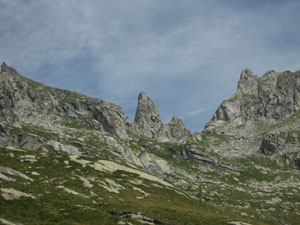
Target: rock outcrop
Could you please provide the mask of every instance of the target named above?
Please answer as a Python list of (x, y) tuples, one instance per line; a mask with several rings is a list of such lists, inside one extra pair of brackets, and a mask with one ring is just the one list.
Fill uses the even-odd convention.
[(279, 134), (275, 134), (269, 133), (271, 134), (267, 134), (263, 139), (261, 143), (260, 149), (263, 153), (267, 155), (270, 154), (275, 153), (279, 147), (283, 144), (284, 144), (284, 140)]
[(239, 96), (240, 96), (248, 94), (252, 94), (257, 95), (258, 91), (258, 76), (254, 75), (253, 74), (251, 70), (247, 69), (246, 69), (244, 70), (243, 70), (240, 76), (240, 81), (239, 79), (236, 95)]
[(160, 118), (160, 115), (156, 105), (155, 104), (152, 99), (147, 96), (145, 92), (140, 92), (138, 99), (138, 105), (136, 113), (135, 120), (133, 127), (139, 133), (149, 138), (153, 138), (161, 142), (182, 142), (186, 140), (191, 134), (189, 130), (185, 126), (183, 121), (179, 118), (174, 116), (171, 121), (167, 124), (163, 124)]
[(156, 105), (155, 104), (144, 92), (141, 92), (138, 97), (138, 106), (136, 111), (135, 122), (136, 125), (138, 129), (141, 133), (147, 137), (154, 138), (158, 132), (162, 125), (159, 112)]
[(278, 72), (270, 71), (259, 78), (248, 69), (241, 72), (241, 74), (236, 93), (229, 99), (224, 101), (217, 110), (213, 116), (211, 121), (207, 124), (205, 130), (210, 131), (212, 127), (216, 126), (217, 121), (222, 121), (229, 122), (236, 126), (245, 124), (247, 121), (266, 122), (272, 124), (284, 120), (288, 116), (298, 110), (300, 106), (300, 71), (294, 72)]
[(230, 136), (229, 142), (222, 146), (221, 151), (225, 154), (231, 157), (240, 157), (244, 155), (252, 155), (258, 153), (262, 153), (277, 161), (277, 163), (284, 163), (292, 168), (299, 168), (300, 126), (300, 71), (292, 72), (281, 72), (269, 71), (261, 77), (255, 76), (248, 68), (241, 73), (236, 92), (230, 99), (223, 101), (213, 116), (211, 120), (206, 126), (204, 132), (210, 134), (216, 134)]
[[(29, 122), (36, 125), (44, 125), (55, 129), (60, 124), (68, 124), (77, 127), (88, 127), (102, 131), (123, 139), (127, 137), (127, 130), (131, 130), (132, 132), (141, 134), (149, 138), (153, 138), (163, 142), (178, 142), (186, 140), (190, 133), (185, 127), (181, 119), (174, 117), (170, 123), (165, 126), (161, 121), (159, 112), (154, 102), (143, 92), (139, 93), (138, 104), (134, 125), (129, 118), (124, 118), (124, 112), (122, 108), (114, 104), (82, 95), (71, 91), (60, 89), (50, 87), (23, 77), (13, 68), (3, 63), (0, 69), (0, 123), (23, 125)], [(57, 117), (58, 121), (54, 124), (52, 119), (44, 120), (50, 117)], [(28, 121), (29, 116), (32, 115), (32, 120)]]
[(186, 127), (183, 120), (175, 116), (174, 115), (172, 119), (167, 125), (167, 130), (169, 131), (170, 135), (170, 140), (185, 141), (191, 134), (191, 133)]
[(39, 123), (44, 121), (38, 121), (38, 118), (46, 118), (52, 116), (62, 117), (66, 121), (61, 121), (61, 123), (66, 122), (71, 123), (75, 121), (82, 124), (111, 134), (122, 138), (126, 137), (126, 133), (124, 125), (124, 113), (122, 108), (114, 104), (105, 102), (101, 100), (90, 98), (80, 94), (66, 90), (53, 88), (25, 78), (18, 74), (16, 70), (3, 64), (1, 65), (0, 81), (0, 122), (11, 124), (18, 122), (19, 123), (26, 123), (29, 121), (24, 121), (24, 118), (28, 119), (26, 115), (33, 115), (35, 120), (31, 121)]

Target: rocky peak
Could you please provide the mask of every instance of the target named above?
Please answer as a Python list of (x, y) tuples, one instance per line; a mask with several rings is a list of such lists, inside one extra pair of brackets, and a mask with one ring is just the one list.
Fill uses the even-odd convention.
[(151, 138), (155, 138), (157, 140), (161, 142), (180, 142), (186, 140), (189, 135), (191, 134), (189, 130), (185, 127), (183, 120), (179, 119), (180, 118), (174, 116), (171, 121), (167, 124), (163, 124), (161, 121), (159, 112), (155, 104), (152, 99), (147, 96), (145, 92), (140, 92), (138, 99), (138, 105), (136, 113), (134, 125), (137, 132), (142, 134), (147, 137)]
[(177, 127), (185, 127), (185, 125), (182, 119), (179, 118), (175, 116), (174, 117), (173, 115), (172, 120), (167, 124), (170, 125)]
[(140, 92), (140, 93), (138, 97), (138, 106), (136, 112), (135, 119), (135, 123), (139, 131), (140, 132), (147, 137), (153, 138), (161, 126), (162, 125), (159, 112), (156, 105), (155, 104), (152, 99), (147, 96), (145, 92)]
[(175, 116), (174, 115), (172, 119), (167, 125), (167, 127), (170, 132), (170, 140), (175, 141), (183, 141), (187, 139), (191, 134), (191, 133), (186, 127), (183, 120)]
[(224, 121), (228, 121), (230, 124), (235, 126), (244, 124), (247, 122), (256, 121), (262, 121), (270, 123), (275, 123), (282, 120), (299, 109), (300, 105), (300, 74), (298, 71), (293, 73), (288, 71), (282, 72), (269, 71), (259, 78), (257, 76), (253, 75), (251, 71), (247, 69), (242, 72), (238, 85), (237, 92), (233, 97), (223, 102), (215, 113), (212, 119), (205, 128), (206, 131), (210, 131), (213, 127), (216, 132), (222, 125)]
[(156, 105), (155, 104), (151, 98), (149, 98), (145, 92), (140, 92), (138, 98), (138, 105), (135, 117), (135, 123), (137, 124), (141, 124), (145, 122), (150, 123), (157, 124), (161, 124), (160, 115)]
[(257, 94), (258, 86), (258, 76), (254, 75), (250, 69), (247, 69), (243, 70), (240, 76), (240, 81), (239, 79), (236, 95), (240, 96), (246, 94)]
[(291, 82), (290, 84), (292, 76), (290, 76), (284, 72), (280, 73), (274, 72), (276, 71), (271, 70), (264, 74), (259, 80), (259, 87), (258, 89), (259, 95), (264, 96), (270, 96), (274, 94), (278, 93), (278, 78), (283, 76), (287, 81), (287, 86), (283, 88), (288, 89), (289, 89), (293, 86)]

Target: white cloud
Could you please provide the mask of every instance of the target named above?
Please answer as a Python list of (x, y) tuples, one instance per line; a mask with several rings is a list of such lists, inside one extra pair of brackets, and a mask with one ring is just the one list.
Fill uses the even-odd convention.
[(200, 108), (189, 112), (182, 118), (193, 117), (209, 110), (212, 109), (212, 106), (208, 106), (210, 107)]

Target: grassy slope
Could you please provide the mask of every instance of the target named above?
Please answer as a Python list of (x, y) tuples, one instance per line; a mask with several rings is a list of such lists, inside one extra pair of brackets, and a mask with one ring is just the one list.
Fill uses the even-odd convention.
[[(0, 197), (0, 217), (25, 224), (117, 224), (118, 221), (124, 221), (139, 224), (136, 220), (121, 218), (108, 213), (111, 211), (120, 212), (130, 211), (136, 213), (140, 212), (144, 215), (159, 220), (165, 224), (224, 224), (229, 221), (236, 220), (243, 220), (240, 216), (221, 207), (213, 206), (199, 200), (188, 197), (177, 193), (173, 190), (152, 186), (153, 182), (141, 179), (136, 175), (120, 171), (111, 174), (97, 171), (89, 167), (83, 167), (77, 163), (69, 161), (69, 166), (63, 162), (69, 159), (67, 155), (58, 155), (54, 154), (48, 155), (30, 152), (21, 152), (4, 149), (0, 149), (0, 165), (11, 168), (27, 174), (35, 180), (31, 182), (19, 177), (8, 175), (17, 179), (17, 182), (14, 182), (1, 180), (1, 188), (13, 188), (22, 192), (32, 194), (37, 199), (25, 198), (21, 198), (18, 200), (7, 201)], [(126, 189), (117, 194), (109, 192), (97, 184), (107, 178), (112, 179), (122, 185)], [(91, 198), (86, 199), (65, 192), (61, 189), (56, 188), (59, 184), (63, 186), (89, 196)], [(83, 182), (78, 179), (77, 175), (95, 178), (92, 188), (88, 188), (83, 185)], [(22, 162), (21, 157), (28, 154), (37, 156), (38, 161), (32, 163), (27, 161)], [(138, 187), (151, 195), (143, 199), (137, 199), (136, 196), (143, 196), (140, 192), (133, 190), (132, 186)], [(142, 180), (142, 185), (132, 184), (128, 181), (137, 179)], [(33, 171), (41, 174), (37, 176), (30, 175)], [(97, 195), (91, 197), (90, 189)], [(254, 224), (264, 224), (258, 222), (248, 221)]]

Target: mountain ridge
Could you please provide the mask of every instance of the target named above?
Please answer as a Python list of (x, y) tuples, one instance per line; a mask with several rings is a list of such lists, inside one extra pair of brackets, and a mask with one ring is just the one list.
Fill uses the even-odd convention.
[[(38, 96), (38, 98), (48, 98), (51, 100), (50, 104), (54, 107), (54, 113), (66, 111), (73, 113), (76, 111), (82, 114), (84, 110), (85, 112), (88, 108), (92, 108), (92, 105), (86, 105), (84, 102), (80, 101), (80, 98), (85, 100), (90, 99), (94, 104), (110, 106), (109, 112), (106, 112), (111, 115), (108, 116), (101, 113), (104, 111), (102, 106), (102, 111), (97, 110), (97, 108), (91, 110), (91, 116), (96, 121), (84, 121), (89, 126), (103, 130), (122, 138), (126, 138), (126, 128), (134, 132), (139, 132), (149, 137), (154, 137), (156, 133), (160, 130), (161, 135), (157, 135), (161, 141), (175, 141), (181, 138), (183, 139), (191, 133), (186, 128), (183, 122), (179, 122), (179, 118), (175, 117), (169, 122), (173, 125), (172, 129), (167, 125), (162, 124), (158, 110), (154, 102), (142, 91), (138, 96), (144, 96), (144, 101), (139, 101), (136, 113), (137, 115), (141, 115), (144, 119), (137, 118), (133, 124), (129, 118), (124, 118), (125, 113), (121, 107), (114, 104), (93, 98), (88, 97), (78, 93), (62, 89), (52, 88), (51, 93), (46, 96)], [(11, 71), (17, 82), (20, 82), (20, 74), (14, 69), (3, 63), (1, 67), (1, 72), (7, 72)], [(156, 116), (157, 122), (153, 121), (152, 125), (157, 126), (154, 130), (148, 126), (152, 119), (144, 117), (150, 110), (155, 110), (152, 116)], [(63, 107), (59, 108), (59, 104), (53, 100), (58, 96), (52, 96), (53, 92), (58, 92), (60, 103), (66, 103)], [(28, 93), (26, 93), (33, 102), (36, 97), (32, 91), (28, 90)], [(148, 104), (151, 103), (146, 110), (140, 109), (142, 104)], [(180, 125), (177, 130), (173, 130), (176, 128), (176, 124)], [(10, 84), (6, 83), (7, 86), (13, 86), (14, 84)], [(76, 100), (75, 97), (77, 97), (77, 102), (72, 102), (72, 100)], [(5, 80), (12, 82), (11, 78)], [(146, 124), (146, 127), (143, 127), (142, 123)], [(178, 135), (175, 133), (181, 133)]]
[[(104, 218), (102, 224), (144, 224), (244, 224), (240, 221), (250, 224), (298, 224), (300, 207), (298, 203), (300, 191), (298, 185), (300, 181), (300, 115), (299, 111), (300, 81), (300, 71), (293, 72), (278, 72), (270, 71), (261, 77), (256, 76), (248, 69), (242, 71), (236, 93), (229, 99), (224, 101), (217, 110), (202, 132), (193, 134), (186, 128), (183, 121), (175, 116), (167, 125), (162, 123), (158, 109), (152, 99), (143, 92), (139, 94), (135, 120), (131, 122), (120, 106), (74, 92), (50, 87), (23, 77), (14, 69), (3, 63), (0, 69), (0, 172), (1, 190), (0, 205), (5, 206), (0, 218), (28, 224), (43, 224), (35, 204), (44, 209), (43, 214), (48, 215), (48, 223), (56, 224), (63, 221), (68, 224), (98, 224), (90, 215)], [(32, 209), (24, 211), (23, 205), (26, 201)], [(64, 218), (64, 210), (73, 216)], [(77, 217), (70, 208), (83, 216)], [(69, 201), (76, 206), (66, 205), (65, 201)]]

